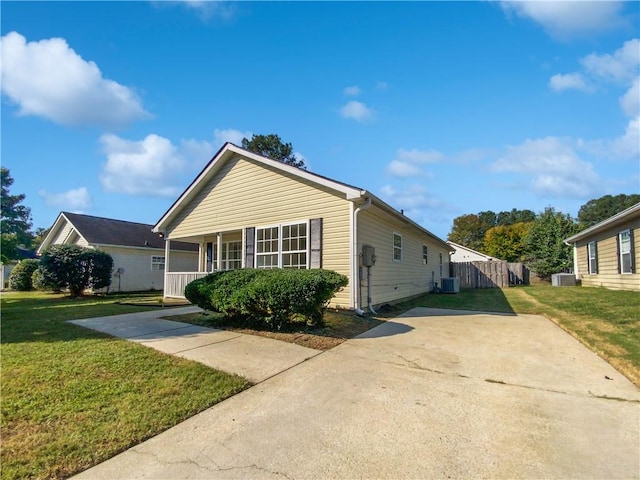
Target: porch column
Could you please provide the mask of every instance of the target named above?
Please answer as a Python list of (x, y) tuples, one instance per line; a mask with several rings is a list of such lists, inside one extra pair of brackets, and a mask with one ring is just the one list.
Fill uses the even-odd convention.
[(204, 272), (206, 268), (205, 248), (205, 244), (202, 242), (199, 243), (198, 258), (198, 267), (197, 265), (198, 272)]
[(222, 235), (219, 231), (217, 234), (217, 262), (216, 269), (219, 271), (223, 270), (222, 269)]
[(166, 287), (168, 284), (169, 261), (170, 259), (170, 241), (169, 239), (165, 239), (165, 265), (164, 272), (163, 293), (163, 297), (167, 296), (166, 295)]

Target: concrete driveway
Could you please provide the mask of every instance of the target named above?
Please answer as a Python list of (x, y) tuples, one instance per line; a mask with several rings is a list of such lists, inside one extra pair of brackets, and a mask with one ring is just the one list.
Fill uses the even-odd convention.
[(406, 314), (270, 378), (167, 431), (77, 476), (81, 479), (146, 478), (186, 479), (243, 478), (293, 479), (314, 478), (598, 478), (640, 478), (640, 397), (638, 389), (593, 353), (545, 318), (528, 315), (514, 316), (415, 308)]

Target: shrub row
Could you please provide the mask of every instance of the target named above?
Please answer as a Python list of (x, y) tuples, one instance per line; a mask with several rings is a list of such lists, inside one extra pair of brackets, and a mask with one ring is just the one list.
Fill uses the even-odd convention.
[(321, 324), (324, 311), (330, 299), (349, 282), (347, 277), (329, 270), (316, 269), (310, 270), (288, 269), (241, 269), (228, 271), (216, 272), (188, 284), (185, 289), (185, 297), (191, 302), (206, 310), (222, 313), (232, 318), (243, 318), (262, 323), (269, 328), (279, 330), (285, 325), (295, 321), (303, 320), (312, 325)]

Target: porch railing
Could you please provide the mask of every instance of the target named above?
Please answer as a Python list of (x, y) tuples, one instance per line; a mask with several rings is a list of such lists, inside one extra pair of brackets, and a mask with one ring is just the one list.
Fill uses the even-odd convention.
[(185, 298), (184, 291), (187, 284), (196, 279), (203, 278), (211, 272), (165, 272), (164, 297), (179, 298)]

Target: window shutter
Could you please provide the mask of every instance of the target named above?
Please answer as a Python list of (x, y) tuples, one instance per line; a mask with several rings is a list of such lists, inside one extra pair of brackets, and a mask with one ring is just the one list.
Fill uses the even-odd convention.
[(310, 219), (310, 268), (322, 268), (322, 218)]
[(621, 242), (621, 235), (620, 232), (617, 236), (616, 241), (616, 247), (617, 267), (617, 274), (621, 274), (622, 270), (621, 259), (621, 250), (620, 246)]
[(633, 229), (629, 229), (630, 237), (630, 261), (631, 273), (635, 273), (636, 272), (635, 263), (635, 259), (634, 238), (634, 233)]
[(594, 253), (595, 257), (594, 274), (598, 274), (599, 272), (599, 266), (598, 247), (597, 242), (594, 242)]
[(255, 227), (246, 227), (245, 230), (245, 268), (254, 268), (255, 246)]

